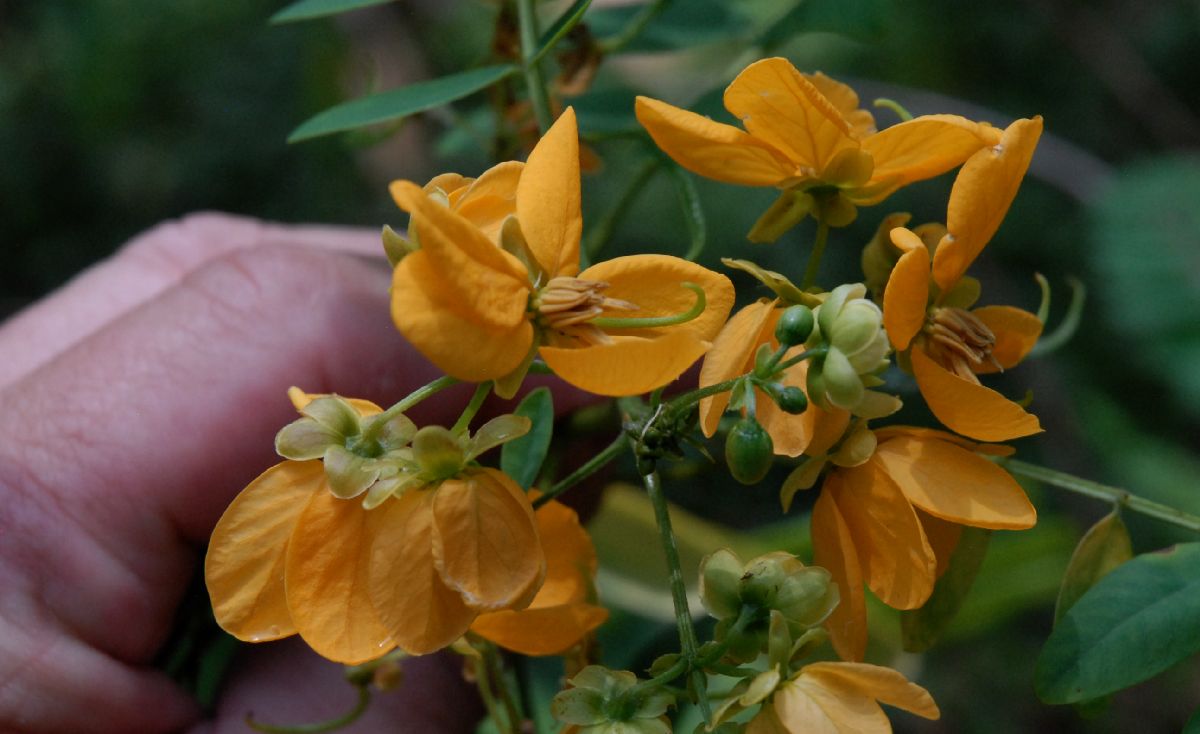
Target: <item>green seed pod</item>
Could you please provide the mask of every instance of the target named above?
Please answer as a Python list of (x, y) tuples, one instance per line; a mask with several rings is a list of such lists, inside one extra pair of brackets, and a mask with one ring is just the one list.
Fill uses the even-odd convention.
[(770, 436), (753, 417), (746, 417), (739, 421), (729, 432), (725, 446), (725, 457), (732, 476), (741, 483), (748, 485), (757, 483), (765, 477), (773, 462), (773, 442)]
[(779, 342), (788, 346), (793, 346), (804, 343), (812, 333), (815, 322), (812, 310), (803, 305), (793, 305), (786, 309), (780, 317), (776, 325), (775, 334)]
[(803, 390), (795, 386), (785, 386), (780, 390), (772, 394), (771, 396), (782, 411), (791, 414), (799, 414), (804, 412), (808, 406), (808, 400)]

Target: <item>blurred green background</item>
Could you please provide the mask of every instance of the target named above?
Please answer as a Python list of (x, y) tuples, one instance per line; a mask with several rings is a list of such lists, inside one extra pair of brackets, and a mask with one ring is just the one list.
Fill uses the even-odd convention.
[[(1066, 309), (1068, 275), (1086, 282), (1090, 295), (1077, 336), (1065, 349), (1017, 369), (999, 383), (1009, 395), (1031, 388), (1047, 434), (1018, 446), (1023, 456), (1200, 513), (1200, 84), (1200, 5), (1190, 0), (1077, 2), (1052, 0), (984, 4), (945, 0), (678, 0), (625, 52), (606, 61), (590, 91), (572, 102), (602, 166), (585, 181), (585, 225), (599, 221), (647, 160), (643, 141), (620, 134), (632, 125), (632, 95), (642, 92), (722, 118), (718, 93), (745, 63), (770, 53), (853, 82), (865, 98), (892, 96), (916, 113), (953, 111), (1003, 124), (1018, 116), (1044, 115), (1048, 132), (1010, 215), (973, 273), (984, 281), (984, 301), (1037, 308), (1033, 271), (1046, 273), (1055, 289), (1052, 326)], [(0, 319), (35, 301), (155, 222), (210, 208), (281, 221), (403, 225), (404, 219), (387, 198), (386, 182), (399, 177), (421, 180), (446, 169), (474, 175), (489, 163), (489, 114), (482, 95), (396, 126), (288, 146), (283, 140), (298, 123), (343, 99), (487, 62), (498, 6), (485, 0), (402, 1), (324, 21), (268, 27), (279, 1), (109, 0), (103, 3), (0, 1)], [(1116, 697), (1110, 710), (1093, 719), (1037, 703), (1031, 682), (1034, 659), (1047, 634), (1059, 576), (1075, 541), (1108, 507), (1030, 486), (1043, 515), (1038, 529), (995, 541), (983, 577), (949, 642), (926, 655), (891, 658), (895, 639), (878, 651), (933, 690), (945, 717), (933, 725), (897, 714), (898, 731), (1176, 731), (1200, 701), (1200, 681), (1194, 661)], [(726, 254), (750, 258), (797, 276), (813, 232), (809, 222), (772, 248), (751, 247), (743, 235), (774, 194), (695, 180), (708, 216), (707, 264)], [(604, 255), (633, 251), (683, 252), (689, 242), (670, 177), (659, 173), (636, 198)], [(950, 178), (908, 188), (833, 236), (822, 282), (856, 278), (858, 253), (885, 212), (910, 211), (916, 222), (943, 219)], [(773, 488), (744, 489), (732, 503), (711, 472), (688, 475), (670, 493), (691, 510), (748, 528), (778, 516)], [(1129, 517), (1138, 552), (1189, 539), (1163, 526)], [(630, 8), (598, 8), (587, 23), (602, 38), (628, 19)], [(736, 275), (737, 286), (754, 295), (753, 282)]]

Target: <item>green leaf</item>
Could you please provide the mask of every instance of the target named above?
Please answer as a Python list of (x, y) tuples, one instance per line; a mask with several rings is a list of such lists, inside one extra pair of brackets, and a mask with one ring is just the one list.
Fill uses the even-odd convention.
[(1118, 567), (1089, 590), (1064, 615), (1043, 648), (1035, 669), (1035, 688), (1040, 698), (1047, 703), (1072, 703), (1094, 698), (1134, 685), (1161, 672), (1200, 649), (1200, 573), (1200, 543), (1186, 543), (1164, 552), (1142, 555)]
[(385, 4), (394, 0), (298, 0), (274, 14), (269, 21), (273, 25), (325, 17), (372, 6)]
[[(661, 14), (652, 20), (632, 42), (622, 48), (621, 52), (668, 51), (728, 40), (735, 37), (749, 26), (749, 18), (737, 10), (739, 4), (716, 0), (691, 0), (669, 4)], [(646, 7), (641, 4), (601, 9), (589, 16), (589, 28), (599, 38), (603, 39), (621, 34)]]
[(484, 67), (459, 73), (354, 100), (323, 111), (298, 127), (288, 138), (288, 142), (293, 143), (329, 134), (394, 120), (444, 105), (483, 89), (518, 71), (517, 65), (506, 64)]
[(552, 51), (562, 38), (574, 28), (582, 19), (592, 0), (576, 0), (567, 10), (563, 12), (555, 22), (542, 36), (539, 40), (539, 49), (529, 63), (531, 65), (535, 64)]
[(1055, 625), (1086, 591), (1111, 571), (1133, 557), (1130, 536), (1117, 508), (1110, 513), (1100, 520), (1087, 531), (1074, 551), (1063, 579), (1055, 609)]
[(978, 574), (986, 555), (991, 535), (989, 530), (971, 527), (964, 527), (945, 572), (937, 582), (931, 596), (921, 608), (900, 613), (903, 648), (910, 652), (922, 652), (932, 647), (959, 611)]
[(514, 411), (516, 415), (526, 417), (532, 422), (532, 427), (526, 435), (504, 444), (501, 455), (500, 468), (524, 489), (528, 490), (536, 480), (548, 451), (553, 431), (554, 412), (551, 394), (548, 388), (540, 387), (527, 394)]

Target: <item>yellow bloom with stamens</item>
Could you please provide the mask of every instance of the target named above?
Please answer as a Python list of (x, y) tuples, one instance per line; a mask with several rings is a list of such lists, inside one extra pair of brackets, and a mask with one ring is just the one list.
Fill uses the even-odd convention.
[[(745, 131), (643, 96), (636, 99), (636, 116), (662, 150), (682, 166), (702, 176), (734, 184), (783, 188), (785, 194), (765, 217), (782, 223), (760, 222), (750, 239), (771, 242), (815, 207), (819, 218), (836, 227), (852, 221), (856, 207), (878, 203), (902, 186), (936, 176), (959, 165), (980, 148), (995, 143), (999, 133), (989, 125), (952, 115), (926, 115), (877, 131), (871, 113), (858, 107), (858, 96), (848, 87), (822, 74), (804, 75), (784, 58), (769, 58), (751, 64), (736, 77), (723, 94), (725, 107), (744, 124)], [(805, 191), (817, 196), (805, 199)]]
[(887, 282), (883, 300), (885, 328), (897, 351), (909, 350), (912, 370), (922, 394), (933, 413), (944, 425), (961, 434), (983, 441), (1004, 441), (1042, 431), (1038, 419), (996, 391), (981, 385), (977, 376), (1013, 367), (1026, 356), (1042, 332), (1042, 324), (1034, 314), (1009, 306), (991, 306), (967, 310), (978, 296), (978, 283), (963, 274), (996, 232), (1028, 167), (1042, 129), (1041, 117), (1016, 121), (1005, 130), (998, 144), (978, 152), (966, 162), (956, 179), (950, 196), (945, 233), (931, 253), (925, 241), (911, 230), (899, 226), (891, 231), (892, 242), (903, 251)]
[(1009, 474), (980, 454), (1006, 455), (1012, 452), (1007, 446), (977, 444), (945, 432), (912, 427), (890, 427), (874, 430), (875, 450), (865, 462), (853, 467), (834, 467), (826, 479), (812, 513), (814, 564), (828, 569), (839, 588), (841, 602), (825, 623), (835, 649), (844, 660), (863, 660), (867, 639), (864, 583), (886, 604), (897, 609), (919, 609), (929, 597), (958, 540), (961, 525), (994, 529), (1027, 529), (1036, 523), (1036, 512), (1021, 488)]
[(504, 610), (480, 615), (470, 627), (472, 632), (502, 647), (522, 654), (536, 656), (562, 654), (579, 644), (608, 618), (608, 611), (595, 604), (594, 578), (597, 570), (596, 553), (588, 533), (582, 526), (575, 511), (556, 501), (550, 501), (535, 512), (541, 544), (547, 560), (545, 582), (526, 609)]
[[(527, 605), (541, 584), (546, 564), (529, 500), (512, 480), (498, 470), (467, 465), (468, 457), (442, 435), (439, 427), (390, 432), (399, 438), (381, 456), (412, 464), (417, 482), (393, 482), (376, 466), (331, 465), (333, 457), (348, 454), (353, 465), (355, 440), (363, 438), (380, 409), (370, 402), (308, 396), (295, 389), (291, 396), (304, 417), (286, 429), (288, 454), (326, 457), (284, 461), (267, 470), (243, 490), (228, 507), (213, 531), (205, 564), (205, 576), (218, 624), (240, 640), (258, 642), (299, 634), (316, 652), (331, 660), (351, 666), (376, 658), (397, 647), (413, 654), (426, 654), (447, 646), (464, 633), (479, 614)], [(479, 449), (513, 434), (510, 426), (483, 426), (476, 435)], [(331, 486), (330, 477), (367, 477), (345, 493), (346, 480)]]
[(772, 696), (746, 726), (746, 734), (888, 734), (893, 729), (879, 703), (899, 708), (927, 719), (935, 720), (940, 717), (940, 711), (930, 695), (924, 688), (909, 681), (900, 673), (889, 668), (860, 663), (832, 662), (819, 662), (806, 665), (790, 679), (777, 687)]
[[(390, 190), (399, 207), (411, 213), (421, 248), (403, 259), (394, 272), (391, 314), (400, 331), (446, 374), (473, 382), (520, 376), (536, 353), (565, 381), (597, 394), (616, 396), (643, 393), (674, 380), (708, 349), (733, 305), (733, 287), (726, 277), (683, 259), (659, 255), (639, 255), (612, 259), (579, 272), (579, 249), (581, 230), (578, 140), (574, 111), (569, 108), (544, 136), (518, 173), (511, 214), (502, 218), (497, 241), (482, 228), (483, 214), (462, 213), (472, 199), (469, 189), (448, 207), (434, 200), (420, 187), (408, 181), (394, 181)], [(491, 201), (488, 217), (502, 210), (501, 195), (475, 196), (477, 202)], [(479, 187), (486, 174), (469, 186)], [(511, 166), (505, 180), (512, 183)]]

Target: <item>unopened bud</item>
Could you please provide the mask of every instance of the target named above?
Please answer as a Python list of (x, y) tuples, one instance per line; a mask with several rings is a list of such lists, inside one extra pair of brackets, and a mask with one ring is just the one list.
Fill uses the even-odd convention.
[(812, 333), (815, 325), (815, 318), (811, 309), (802, 305), (793, 305), (784, 310), (776, 324), (775, 333), (776, 338), (780, 343), (790, 347), (804, 343)]
[(734, 425), (728, 434), (725, 446), (725, 457), (732, 476), (742, 484), (754, 484), (762, 480), (770, 469), (774, 459), (773, 442), (770, 436), (754, 417), (747, 416)]

